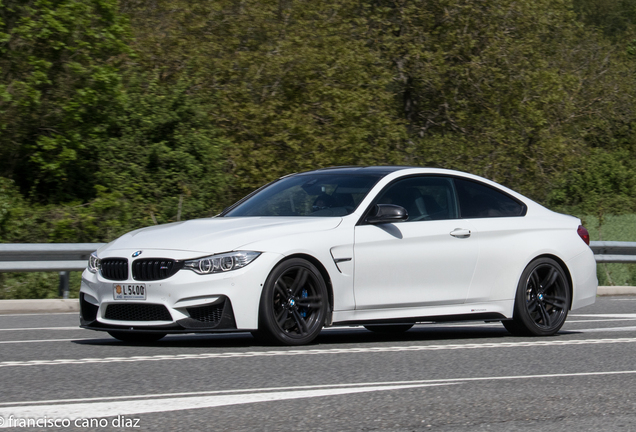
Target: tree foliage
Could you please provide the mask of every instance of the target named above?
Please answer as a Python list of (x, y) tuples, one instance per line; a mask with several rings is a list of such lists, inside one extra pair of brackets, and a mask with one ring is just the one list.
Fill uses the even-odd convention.
[(492, 178), (560, 211), (603, 216), (636, 212), (636, 148), (634, 100), (636, 93), (636, 0), (42, 0), (0, 0), (0, 242), (107, 241), (128, 230), (150, 224), (211, 215), (261, 184), (287, 173), (334, 165), (404, 164), (455, 168)]
[(629, 68), (612, 51), (612, 46), (593, 31), (581, 26), (567, 2), (554, 0), (478, 2), (462, 0), (433, 1), (390, 1), (374, 10), (382, 48), (391, 58), (404, 116), (408, 121), (412, 148), (407, 161), (412, 164), (448, 167), (473, 172), (503, 183), (543, 201), (547, 198), (546, 187), (552, 184), (577, 161), (594, 139), (601, 138), (607, 146), (632, 119), (631, 100), (623, 95), (633, 93), (633, 80), (627, 77)]
[(218, 103), (210, 109), (210, 114), (234, 144), (229, 154), (233, 177), (232, 187), (241, 194), (267, 181), (290, 172), (335, 165), (395, 163), (400, 160), (399, 150), (406, 137), (404, 123), (400, 120), (391, 88), (393, 78), (379, 51), (370, 45), (363, 17), (366, 9), (358, 1), (249, 1), (220, 0), (213, 3), (201, 0), (157, 0), (150, 9), (147, 2), (137, 2), (129, 10), (133, 24), (142, 26), (145, 37), (137, 40), (136, 47), (151, 68), (161, 59), (167, 66), (166, 79), (187, 74), (207, 93), (215, 96)]
[(599, 29), (615, 43), (621, 43), (628, 39), (628, 43), (633, 43), (629, 39), (634, 37), (634, 33), (636, 21), (636, 1), (632, 0), (573, 0), (574, 11), (577, 13), (579, 19), (587, 25)]
[(100, 149), (97, 191), (103, 193), (112, 193), (135, 203), (138, 221), (143, 224), (168, 222), (202, 216), (211, 216), (222, 209), (223, 195), (225, 184), (223, 151), (228, 147), (228, 142), (220, 136), (207, 117), (203, 103), (197, 95), (199, 89), (184, 79), (180, 79), (171, 86), (161, 86), (156, 72), (141, 73), (134, 71), (126, 82), (127, 90), (117, 112), (112, 112), (107, 130), (109, 137), (94, 144)]
[(0, 4), (0, 147), (0, 175), (14, 180), (23, 193), (41, 202), (55, 201), (59, 202), (75, 198), (86, 199), (92, 195), (91, 187), (96, 166), (96, 149), (88, 145), (89, 140), (102, 133), (101, 125), (104, 120), (104, 108), (116, 102), (120, 88), (120, 62), (130, 51), (127, 44), (128, 30), (126, 22), (118, 12), (116, 0), (3, 0)]
[(636, 163), (628, 151), (620, 150), (611, 152), (598, 148), (593, 148), (579, 167), (574, 168), (560, 180), (564, 183), (552, 190), (550, 200), (556, 205), (565, 205), (584, 214), (596, 216), (601, 222), (605, 215), (619, 215), (636, 213), (636, 174)]
[(568, 0), (511, 1), (425, 0), (333, 1), (191, 1), (163, 0), (126, 2), (132, 23), (145, 35), (134, 44), (147, 66), (166, 65), (165, 80), (186, 74), (221, 102), (209, 111), (234, 144), (229, 154), (234, 198), (268, 180), (289, 172), (330, 165), (382, 163), (439, 166), (475, 172), (510, 186), (545, 202), (564, 174), (594, 147), (634, 149), (632, 132), (634, 83), (630, 72), (633, 61), (624, 50), (600, 33), (581, 10), (594, 10), (580, 1), (577, 9)]

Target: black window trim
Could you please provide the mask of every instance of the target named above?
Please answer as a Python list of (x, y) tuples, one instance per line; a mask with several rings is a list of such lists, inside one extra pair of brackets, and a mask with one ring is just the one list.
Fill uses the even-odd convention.
[[(400, 177), (393, 180), (383, 187), (374, 198), (357, 222), (355, 226), (370, 225), (366, 220), (366, 219), (376, 203), (377, 198), (383, 194), (387, 189), (399, 181), (406, 179), (420, 177), (443, 177), (452, 179), (454, 196), (459, 218), (455, 219), (442, 219), (445, 220), (459, 220), (484, 219), (508, 217), (524, 217), (527, 213), (527, 205), (522, 201), (503, 190), (494, 186), (492, 186), (481, 181), (461, 176), (448, 174), (424, 173), (412, 174)], [(479, 184), (498, 192), (511, 199), (521, 205), (523, 209), (522, 214), (515, 216), (497, 216), (478, 218), (463, 218), (461, 215), (461, 206), (457, 190), (456, 179), (459, 179)], [(429, 220), (425, 221), (418, 221), (421, 222), (432, 222)], [(408, 220), (403, 222), (409, 222)]]

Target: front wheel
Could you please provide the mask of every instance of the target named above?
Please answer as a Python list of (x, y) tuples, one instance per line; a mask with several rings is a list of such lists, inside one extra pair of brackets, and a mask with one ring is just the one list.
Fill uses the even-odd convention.
[(556, 334), (563, 325), (566, 319), (570, 303), (570, 284), (561, 266), (551, 258), (538, 258), (530, 263), (523, 273), (518, 285), (514, 305), (513, 320), (503, 321), (505, 328), (514, 335), (535, 336), (547, 336)]
[(277, 344), (292, 345), (298, 345), (307, 344), (317, 337), (323, 326), (328, 309), (328, 296), (325, 282), (317, 268), (309, 262), (303, 259), (296, 258), (282, 262), (274, 268), (268, 277), (264, 286), (260, 302), (259, 323), (259, 328), (256, 336)]

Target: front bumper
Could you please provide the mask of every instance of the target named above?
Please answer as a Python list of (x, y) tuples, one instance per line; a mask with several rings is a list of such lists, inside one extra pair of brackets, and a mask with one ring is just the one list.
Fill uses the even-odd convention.
[[(146, 282), (134, 281), (130, 275), (128, 281), (114, 281), (103, 278), (101, 274), (84, 271), (80, 291), (80, 326), (87, 329), (107, 331), (111, 330), (174, 333), (245, 331), (258, 329), (258, 312), (262, 288), (270, 271), (284, 256), (277, 254), (263, 253), (245, 268), (229, 272), (206, 275), (199, 275), (190, 270), (183, 269), (167, 279)], [(119, 283), (144, 283), (146, 288), (146, 300), (114, 300), (114, 286)], [(184, 259), (184, 256), (175, 256), (174, 251), (149, 251), (154, 256), (172, 256), (176, 259)], [(130, 256), (133, 251), (122, 250), (109, 252), (110, 256)]]
[[(162, 325), (150, 324), (121, 325), (105, 324), (97, 320), (99, 307), (88, 302), (85, 298), (84, 293), (80, 293), (80, 327), (94, 330), (141, 331), (177, 333), (236, 331), (237, 329), (232, 306), (229, 298), (221, 295), (217, 301), (212, 303), (186, 308), (189, 317), (180, 319), (174, 323)], [(106, 306), (105, 316), (112, 321), (140, 322), (155, 321), (172, 321), (171, 315), (165, 305), (131, 302), (127, 303), (112, 303)]]

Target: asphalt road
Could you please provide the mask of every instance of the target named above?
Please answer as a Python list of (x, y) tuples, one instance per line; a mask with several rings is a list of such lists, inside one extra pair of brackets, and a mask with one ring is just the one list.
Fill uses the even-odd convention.
[(519, 338), (510, 336), (500, 323), (419, 325), (403, 335), (393, 336), (378, 335), (359, 328), (325, 329), (314, 345), (299, 348), (259, 346), (249, 334), (170, 336), (152, 345), (136, 346), (119, 342), (102, 333), (79, 329), (77, 314), (19, 315), (0, 316), (0, 422), (14, 430), (43, 430), (19, 427), (28, 421), (50, 426), (49, 430), (251, 431), (256, 430), (287, 431), (429, 431), (562, 431), (636, 430), (636, 312), (636, 297), (602, 297), (592, 306), (572, 312), (559, 336), (544, 338)]

